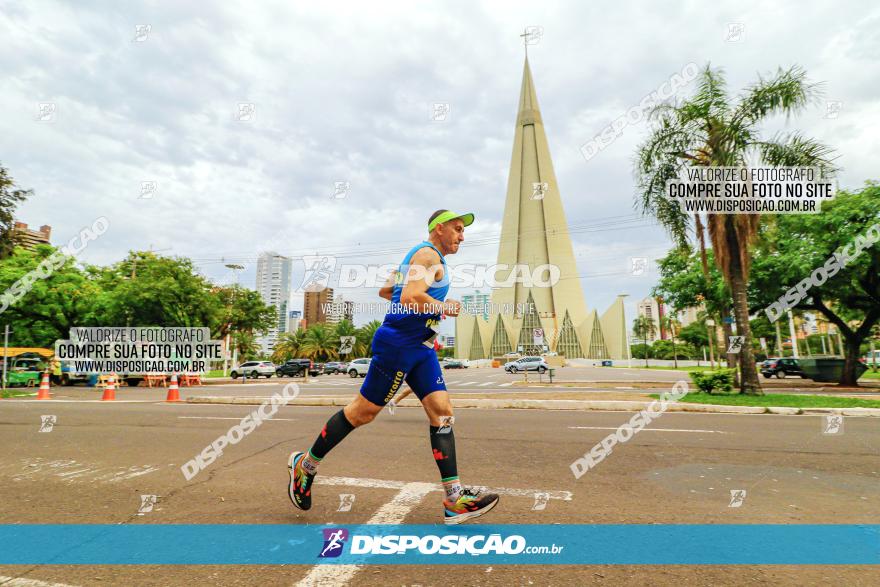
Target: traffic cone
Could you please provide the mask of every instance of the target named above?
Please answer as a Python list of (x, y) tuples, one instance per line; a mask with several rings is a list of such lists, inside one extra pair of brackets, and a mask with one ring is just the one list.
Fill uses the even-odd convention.
[(176, 373), (174, 373), (169, 386), (168, 393), (166, 398), (166, 402), (181, 401), (179, 394), (178, 382)]
[(48, 372), (44, 372), (41, 381), (36, 399), (41, 400), (47, 400), (51, 399), (50, 394), (50, 389), (49, 376)]
[(102, 401), (112, 401), (116, 399), (115, 394), (115, 379), (112, 375), (107, 381), (102, 398)]

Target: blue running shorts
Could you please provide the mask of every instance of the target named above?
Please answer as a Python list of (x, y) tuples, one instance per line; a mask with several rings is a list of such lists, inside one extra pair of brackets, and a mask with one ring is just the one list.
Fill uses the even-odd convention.
[(447, 390), (435, 349), (421, 345), (396, 346), (382, 341), (376, 336), (372, 342), (373, 356), (364, 382), (360, 390), (361, 395), (369, 401), (379, 406), (385, 406), (396, 394), (404, 381), (408, 384), (416, 396), (421, 400), (433, 391)]

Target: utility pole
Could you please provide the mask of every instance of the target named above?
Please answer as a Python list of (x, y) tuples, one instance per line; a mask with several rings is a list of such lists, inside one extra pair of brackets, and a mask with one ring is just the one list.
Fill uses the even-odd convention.
[[(234, 301), (235, 293), (239, 286), (239, 271), (243, 270), (245, 266), (238, 264), (226, 264), (225, 267), (234, 271), (236, 276), (235, 287), (233, 290), (230, 303), (232, 307), (230, 310), (234, 309)], [(224, 358), (224, 368), (223, 372), (225, 378), (227, 371), (229, 354), (230, 334), (232, 325), (231, 316), (226, 336), (226, 352)], [(233, 368), (237, 367), (237, 346), (233, 353)]]

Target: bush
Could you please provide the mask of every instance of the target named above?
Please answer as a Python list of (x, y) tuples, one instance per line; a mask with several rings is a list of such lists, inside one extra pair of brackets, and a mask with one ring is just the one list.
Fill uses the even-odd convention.
[(711, 394), (716, 393), (724, 394), (729, 393), (733, 390), (734, 369), (719, 369), (714, 371), (694, 371), (690, 372), (690, 376), (696, 386), (703, 392)]

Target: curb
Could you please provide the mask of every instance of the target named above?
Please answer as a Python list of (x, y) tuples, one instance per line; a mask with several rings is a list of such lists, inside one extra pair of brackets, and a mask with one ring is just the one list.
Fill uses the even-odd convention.
[[(636, 401), (501, 399), (480, 399), (452, 398), (452, 404), (458, 408), (501, 409), (532, 409), (598, 411), (637, 411), (645, 409), (654, 402)], [(815, 415), (838, 414), (850, 416), (871, 416), (880, 417), (880, 408), (814, 408), (735, 406), (704, 404), (675, 403), (668, 405), (666, 411), (675, 412), (747, 414), (806, 415)], [(269, 399), (258, 397), (239, 397), (193, 396), (186, 399), (186, 403), (205, 404), (225, 404), (258, 405)], [(337, 398), (296, 398), (287, 405), (312, 406), (346, 406), (351, 398), (342, 396)], [(404, 407), (414, 407), (420, 405), (416, 400), (408, 399), (401, 404)]]

